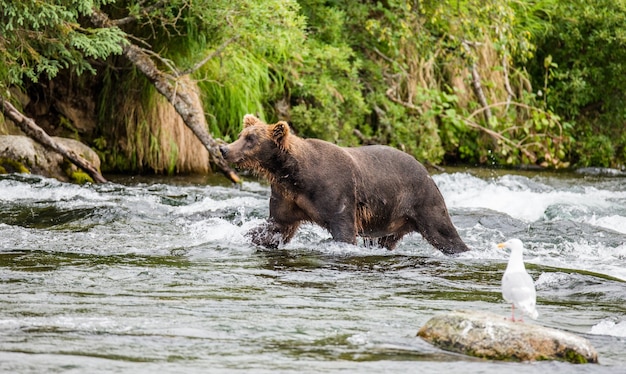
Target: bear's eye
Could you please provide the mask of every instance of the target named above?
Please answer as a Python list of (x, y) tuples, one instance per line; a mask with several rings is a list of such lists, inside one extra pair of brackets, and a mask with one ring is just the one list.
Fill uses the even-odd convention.
[(251, 134), (249, 134), (245, 136), (244, 139), (247, 143), (254, 143), (255, 139), (253, 135)]

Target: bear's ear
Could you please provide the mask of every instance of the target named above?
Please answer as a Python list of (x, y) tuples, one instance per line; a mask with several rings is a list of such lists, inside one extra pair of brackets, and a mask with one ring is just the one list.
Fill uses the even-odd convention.
[(246, 127), (262, 124), (264, 124), (260, 119), (251, 114), (246, 114), (243, 119), (244, 128), (248, 128)]
[(287, 149), (285, 147), (290, 130), (289, 131), (289, 126), (285, 121), (280, 121), (272, 126), (271, 132), (271, 136), (275, 143), (282, 149)]

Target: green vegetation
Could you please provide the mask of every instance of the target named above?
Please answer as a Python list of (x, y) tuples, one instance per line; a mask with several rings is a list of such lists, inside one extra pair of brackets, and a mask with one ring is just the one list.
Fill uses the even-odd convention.
[(22, 85), (28, 81), (37, 83), (42, 78), (53, 78), (63, 69), (71, 68), (78, 74), (85, 72), (95, 73), (95, 69), (88, 59), (103, 59), (121, 52), (121, 44), (124, 39), (123, 33), (118, 28), (98, 29), (80, 25), (79, 19), (91, 13), (92, 7), (98, 7), (113, 1), (101, 0), (34, 1), (0, 0), (0, 62), (0, 88), (5, 89), (10, 85)]
[(566, 350), (564, 357), (563, 356), (564, 361), (576, 364), (584, 364), (588, 363), (588, 361), (586, 357), (572, 349), (573, 350)]
[(537, 42), (537, 58), (527, 66), (533, 77), (533, 84), (544, 90), (546, 106), (574, 125), (569, 132), (577, 141), (580, 146), (573, 149), (572, 161), (581, 166), (616, 166), (623, 167), (626, 161), (626, 133), (624, 123), (626, 116), (626, 107), (624, 103), (624, 94), (626, 87), (626, 1), (570, 0), (566, 2), (556, 2), (550, 17), (551, 26), (546, 33), (539, 36)]
[(5, 174), (10, 172), (13, 173), (30, 173), (30, 170), (22, 163), (18, 161), (4, 157), (0, 157), (0, 174)]
[(93, 179), (86, 173), (82, 171), (72, 171), (74, 172), (70, 172), (68, 176), (73, 183), (79, 184), (94, 183)]
[[(18, 90), (41, 102), (57, 100), (59, 90), (76, 93), (94, 103), (97, 121), (84, 127), (69, 123), (71, 116), (51, 112), (48, 130), (79, 137), (99, 151), (105, 171), (206, 172), (208, 156), (154, 86), (121, 55), (123, 46), (132, 43), (146, 50), (162, 72), (177, 84), (197, 85), (211, 135), (231, 141), (238, 135), (244, 113), (256, 113), (269, 122), (287, 119), (301, 136), (322, 138), (343, 145), (382, 143), (403, 149), (422, 161), (433, 163), (466, 163), (503, 166), (534, 165), (557, 168), (572, 166), (623, 167), (626, 163), (626, 107), (621, 103), (626, 86), (626, 0), (605, 1), (507, 0), (381, 1), (323, 0), (170, 0), (59, 0), (43, 2), (0, 0), (0, 95), (17, 103), (29, 116), (41, 112), (15, 94)], [(89, 19), (94, 9), (105, 12), (114, 23), (113, 27), (96, 28)], [(8, 133), (5, 123), (0, 130)]]

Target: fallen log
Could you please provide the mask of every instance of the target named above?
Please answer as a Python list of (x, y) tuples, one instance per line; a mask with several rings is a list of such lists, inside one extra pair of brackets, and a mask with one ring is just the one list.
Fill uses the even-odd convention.
[(33, 119), (25, 116), (4, 98), (0, 97), (0, 101), (2, 104), (2, 111), (6, 117), (13, 121), (24, 133), (44, 146), (60, 154), (85, 172), (92, 178), (94, 182), (101, 183), (106, 183), (107, 181), (94, 166), (71, 150), (53, 139), (43, 129), (37, 125)]

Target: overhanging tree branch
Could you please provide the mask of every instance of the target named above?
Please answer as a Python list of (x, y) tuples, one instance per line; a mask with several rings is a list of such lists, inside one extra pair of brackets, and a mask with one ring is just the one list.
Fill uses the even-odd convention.
[[(133, 15), (112, 21), (111, 22), (112, 26), (119, 26), (133, 22), (137, 21), (137, 16)], [(142, 14), (148, 14), (153, 11), (157, 9), (161, 8), (165, 5), (165, 1), (160, 1), (150, 6), (148, 6), (142, 9)], [(144, 5), (144, 1), (140, 1), (137, 5), (142, 6)]]
[(234, 36), (227, 40), (209, 55), (200, 61), (191, 68), (185, 70), (179, 73), (179, 75), (184, 75), (189, 74), (199, 69), (207, 62), (215, 57), (223, 51), (227, 46), (238, 38), (238, 36)]
[[(175, 84), (171, 83), (166, 74), (160, 70), (145, 51), (128, 41), (123, 46), (122, 54), (140, 70), (154, 86), (174, 107), (185, 123), (208, 150), (212, 160), (226, 177), (236, 183), (240, 183), (240, 179), (223, 158), (220, 151), (218, 142), (208, 133), (206, 121), (202, 108), (197, 105), (196, 92), (190, 87), (179, 81)], [(91, 20), (98, 27), (114, 27), (107, 14), (99, 10), (94, 9)]]
[(60, 144), (48, 135), (42, 128), (37, 125), (33, 119), (25, 116), (4, 98), (0, 97), (0, 101), (2, 105), (1, 109), (4, 114), (16, 124), (29, 136), (46, 147), (60, 154), (74, 164), (90, 175), (93, 180), (98, 183), (106, 183), (107, 181), (94, 166), (71, 150)]

